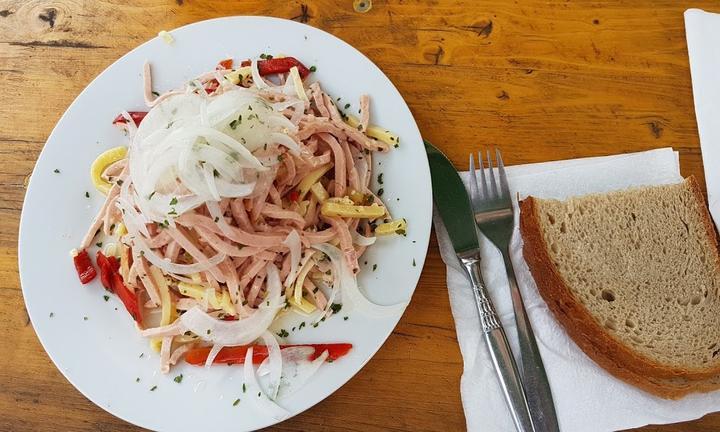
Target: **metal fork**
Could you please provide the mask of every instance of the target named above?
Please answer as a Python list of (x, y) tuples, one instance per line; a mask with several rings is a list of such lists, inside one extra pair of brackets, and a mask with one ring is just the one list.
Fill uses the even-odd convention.
[(513, 207), (504, 166), (500, 152), (496, 150), (497, 169), (493, 168), (490, 152), (487, 149), (487, 159), (488, 175), (483, 167), (482, 153), (478, 151), (478, 159), (481, 188), (478, 187), (473, 153), (469, 158), (469, 171), (474, 174), (470, 176), (470, 195), (476, 222), (479, 229), (501, 252), (503, 257), (510, 289), (519, 341), (521, 374), (534, 426), (538, 432), (553, 432), (559, 429), (550, 387), (533, 331), (524, 306), (520, 291), (517, 284), (513, 267), (509, 254), (509, 246), (513, 231)]

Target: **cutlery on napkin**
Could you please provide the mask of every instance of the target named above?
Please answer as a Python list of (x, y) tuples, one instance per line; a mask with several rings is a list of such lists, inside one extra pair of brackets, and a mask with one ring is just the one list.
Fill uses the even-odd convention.
[[(511, 248), (518, 281), (538, 343), (552, 389), (561, 431), (607, 431), (690, 420), (720, 409), (720, 392), (692, 395), (677, 401), (660, 399), (614, 378), (593, 362), (575, 345), (556, 321), (539, 295), (521, 253), (521, 240), (516, 229)], [(681, 181), (677, 153), (667, 148), (639, 153), (508, 167), (507, 172), (512, 196), (519, 192), (521, 198), (530, 195), (546, 198), (562, 198), (596, 192), (603, 192), (641, 185), (673, 183)], [(442, 258), (447, 265), (447, 281), (453, 315), (465, 369), (461, 381), (461, 395), (469, 431), (514, 431), (513, 425), (477, 325), (477, 314), (471, 291), (440, 220), (436, 215), (434, 221)], [(514, 352), (518, 352), (515, 326), (502, 257), (487, 239), (480, 239), (483, 275)], [(468, 173), (459, 173), (467, 185)]]

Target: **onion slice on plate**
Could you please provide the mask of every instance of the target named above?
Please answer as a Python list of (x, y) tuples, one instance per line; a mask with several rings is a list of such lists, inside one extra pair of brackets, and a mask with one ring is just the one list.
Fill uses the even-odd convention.
[(360, 291), (355, 277), (349, 268), (340, 249), (328, 243), (322, 243), (311, 246), (315, 249), (326, 254), (331, 262), (336, 283), (339, 283), (340, 291), (343, 302), (347, 302), (353, 308), (369, 316), (381, 317), (386, 316), (392, 316), (402, 312), (407, 305), (407, 301), (391, 305), (380, 305), (370, 302)]
[(250, 390), (250, 399), (257, 402), (258, 406), (278, 421), (287, 418), (290, 414), (287, 410), (277, 404), (264, 393), (257, 380), (255, 373), (255, 369), (253, 365), (253, 348), (251, 347), (247, 350), (244, 365), (244, 379), (245, 383)]

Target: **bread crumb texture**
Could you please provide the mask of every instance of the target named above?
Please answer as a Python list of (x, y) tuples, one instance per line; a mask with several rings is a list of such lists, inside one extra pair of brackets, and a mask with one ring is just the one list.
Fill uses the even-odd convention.
[(715, 235), (707, 217), (707, 211), (689, 181), (678, 184), (657, 186), (572, 198), (566, 201), (536, 200), (542, 233), (550, 258), (576, 299), (584, 305), (595, 320), (618, 340), (658, 363), (678, 368), (703, 369), (720, 365), (720, 304), (718, 297), (720, 270)]

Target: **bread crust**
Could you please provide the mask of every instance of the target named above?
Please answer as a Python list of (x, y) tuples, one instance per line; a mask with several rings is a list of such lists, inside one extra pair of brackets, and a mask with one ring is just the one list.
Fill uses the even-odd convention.
[[(523, 255), (536, 282), (540, 294), (556, 318), (579, 347), (594, 361), (613, 375), (648, 392), (664, 398), (679, 398), (690, 392), (713, 390), (720, 387), (720, 383), (708, 379), (720, 374), (720, 366), (703, 369), (686, 370), (661, 364), (633, 350), (614, 337), (593, 317), (583, 303), (577, 299), (563, 279), (551, 258), (543, 236), (536, 201), (532, 196), (520, 202), (520, 230), (523, 241)], [(715, 252), (716, 261), (720, 268), (720, 255), (718, 251), (715, 231), (706, 207), (703, 195), (695, 179), (691, 177), (687, 180), (691, 189), (701, 206), (701, 217), (709, 236), (716, 245)]]

